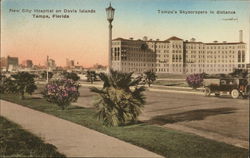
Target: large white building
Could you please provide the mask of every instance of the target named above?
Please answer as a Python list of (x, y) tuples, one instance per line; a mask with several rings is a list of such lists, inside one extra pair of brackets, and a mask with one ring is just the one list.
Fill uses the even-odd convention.
[(172, 37), (164, 41), (148, 39), (144, 36), (143, 40), (133, 40), (132, 38), (128, 39), (119, 38), (112, 40), (112, 69), (119, 70), (125, 72), (130, 72), (141, 73), (147, 70), (152, 70), (158, 73), (175, 73), (179, 74), (188, 73), (188, 74), (195, 73), (201, 73), (203, 72), (211, 74), (214, 73), (228, 73), (232, 72), (236, 68), (244, 68), (246, 64), (246, 45), (242, 39), (242, 31), (240, 31), (240, 38), (239, 42), (221, 42), (215, 41), (211, 43), (198, 42), (193, 38), (189, 41), (181, 39), (177, 37)]

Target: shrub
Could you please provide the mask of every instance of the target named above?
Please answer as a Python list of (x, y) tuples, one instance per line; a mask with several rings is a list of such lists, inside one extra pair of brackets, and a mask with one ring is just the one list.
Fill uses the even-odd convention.
[(14, 80), (10, 77), (5, 77), (7, 78), (3, 79), (1, 86), (1, 92), (4, 93), (10, 94), (11, 93), (18, 93), (16, 84), (15, 80)]
[(149, 88), (151, 84), (155, 81), (157, 77), (155, 72), (151, 70), (144, 72), (144, 80), (147, 85), (148, 83)]
[(95, 71), (90, 71), (88, 70), (86, 75), (88, 83), (89, 82), (91, 82), (91, 85), (95, 80), (96, 82), (97, 76), (97, 75)]
[(188, 76), (187, 76), (186, 80), (189, 86), (193, 88), (197, 88), (201, 86), (202, 86), (203, 78), (204, 75), (202, 74), (192, 74)]
[(63, 109), (63, 110), (68, 106), (69, 106), (71, 102), (76, 102), (79, 96), (79, 90), (78, 92), (79, 87), (80, 87), (78, 83), (72, 80), (68, 79), (61, 79), (57, 80), (54, 80), (50, 82), (46, 85), (44, 90), (42, 94), (43, 94), (44, 98), (48, 99), (46, 100), (57, 105)]
[(63, 75), (65, 79), (70, 79), (74, 81), (76, 81), (80, 80), (80, 78), (76, 73), (72, 72), (63, 72), (63, 74), (61, 75)]
[(233, 69), (235, 70), (231, 73), (229, 74), (233, 77), (238, 77), (247, 78), (248, 74), (248, 70), (246, 69)]
[[(91, 91), (98, 94), (95, 105), (97, 109), (98, 118), (102, 121), (104, 125), (109, 126), (115, 126), (124, 125), (128, 123), (136, 122), (138, 117), (141, 112), (141, 109), (145, 103), (145, 98), (142, 92), (146, 90), (143, 86), (137, 87), (140, 80), (136, 79), (132, 79), (132, 73), (124, 73), (116, 71), (111, 70), (110, 74), (106, 74), (102, 73), (99, 75), (100, 79), (104, 82), (103, 89), (98, 89), (94, 87), (91, 88)], [(133, 85), (134, 89), (130, 89)]]
[[(35, 84), (35, 79), (34, 81), (35, 75), (31, 74), (27, 72), (19, 72), (16, 74), (10, 76), (13, 78), (14, 78), (13, 84), (15, 85), (15, 88), (14, 88), (17, 93), (19, 93), (19, 94), (22, 100), (24, 98), (24, 94), (25, 92), (31, 95), (37, 88), (37, 86)], [(12, 81), (8, 81), (11, 82), (12, 84)]]
[(0, 93), (16, 93), (16, 86), (15, 82), (11, 77), (7, 77), (4, 75), (0, 75), (0, 81), (1, 79), (0, 86)]

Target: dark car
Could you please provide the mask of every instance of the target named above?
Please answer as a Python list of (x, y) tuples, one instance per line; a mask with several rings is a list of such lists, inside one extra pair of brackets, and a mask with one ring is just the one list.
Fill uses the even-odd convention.
[(249, 96), (249, 93), (250, 87), (248, 83), (247, 79), (243, 78), (222, 78), (220, 79), (204, 79), (203, 84), (205, 89), (204, 92), (205, 96), (209, 96), (212, 92), (213, 93), (217, 96), (221, 95), (219, 94), (222, 93), (228, 93), (235, 99), (239, 97), (239, 96), (243, 96), (245, 98)]

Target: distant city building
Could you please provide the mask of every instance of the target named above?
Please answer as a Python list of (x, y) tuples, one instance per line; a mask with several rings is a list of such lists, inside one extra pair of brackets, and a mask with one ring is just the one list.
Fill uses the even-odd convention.
[(93, 65), (93, 69), (106, 69), (107, 67), (96, 63), (96, 64)]
[(27, 68), (32, 68), (33, 67), (33, 63), (32, 60), (25, 60), (22, 62), (22, 66), (23, 66)]
[(74, 65), (74, 60), (66, 59), (66, 67), (69, 68), (74, 68), (75, 64)]
[(6, 57), (1, 57), (0, 62), (1, 70), (8, 71), (13, 71), (17, 70), (19, 65), (19, 61), (18, 57), (12, 57), (8, 56)]
[(7, 65), (10, 66), (10, 65), (17, 66), (19, 65), (19, 61), (18, 57), (13, 57), (7, 56)]
[(0, 64), (1, 68), (6, 68), (7, 66), (7, 58), (5, 57), (1, 57), (0, 60)]
[(56, 64), (54, 59), (48, 58), (47, 59), (46, 66), (52, 69), (55, 69), (56, 68)]
[(148, 39), (144, 36), (143, 40), (138, 40), (118, 38), (112, 41), (112, 69), (118, 70), (126, 72), (130, 72), (141, 73), (147, 70), (152, 70), (158, 73), (173, 73), (180, 74), (185, 73), (189, 74), (194, 73), (203, 73), (203, 72), (211, 74), (214, 73), (228, 73), (232, 72), (236, 68), (245, 68), (246, 64), (246, 45), (243, 41), (242, 36), (242, 31), (240, 31), (240, 42), (221, 42), (215, 41), (212, 43), (197, 42), (193, 37), (189, 42), (174, 36), (164, 41)]

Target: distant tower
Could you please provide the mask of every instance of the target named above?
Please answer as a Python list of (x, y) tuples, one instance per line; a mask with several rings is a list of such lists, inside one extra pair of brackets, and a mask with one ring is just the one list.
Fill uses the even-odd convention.
[(239, 33), (239, 42), (243, 42), (243, 30), (240, 30)]

